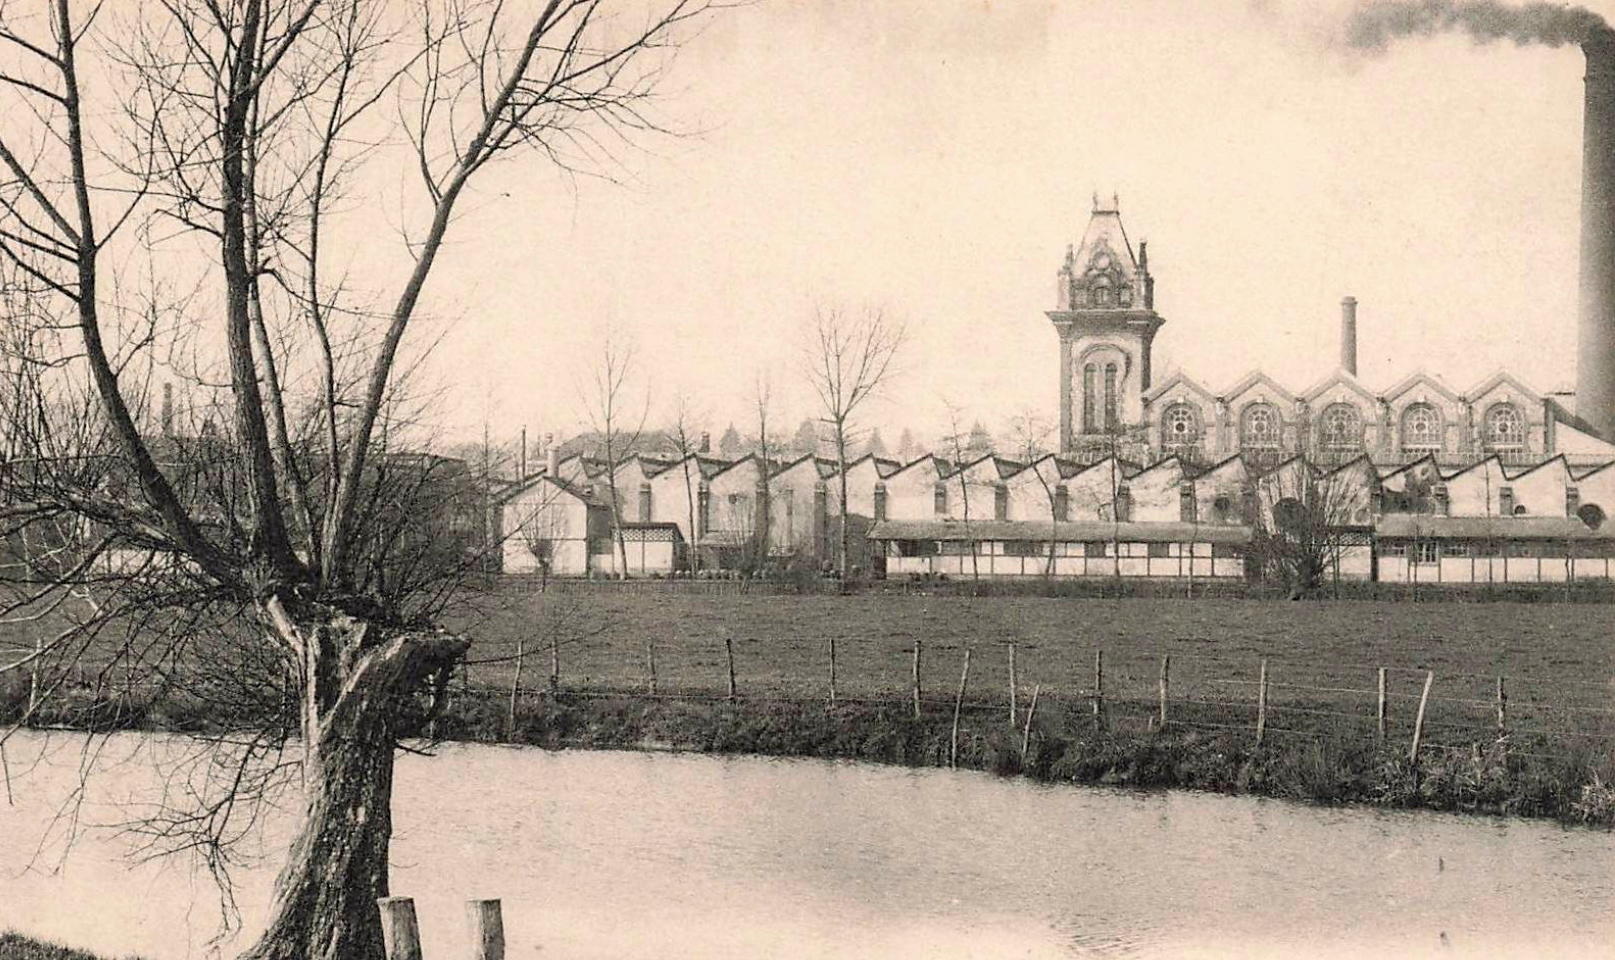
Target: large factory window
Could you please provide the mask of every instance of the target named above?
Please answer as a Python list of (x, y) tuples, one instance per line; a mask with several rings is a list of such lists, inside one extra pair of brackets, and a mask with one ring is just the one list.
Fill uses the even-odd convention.
[(1278, 410), (1271, 403), (1257, 402), (1246, 406), (1241, 414), (1240, 437), (1242, 447), (1255, 451), (1276, 450), (1280, 445), (1281, 420)]
[(1504, 454), (1520, 452), (1525, 442), (1525, 422), (1516, 404), (1504, 401), (1491, 405), (1486, 411), (1483, 423), (1483, 441), (1487, 451)]
[(1410, 460), (1440, 451), (1442, 444), (1442, 421), (1439, 411), (1429, 403), (1418, 402), (1409, 405), (1404, 411), (1401, 418), (1401, 448), (1405, 458)]
[(1172, 448), (1190, 447), (1200, 441), (1202, 432), (1199, 414), (1195, 407), (1189, 403), (1179, 402), (1169, 406), (1163, 414), (1161, 434), (1163, 445)]
[(1363, 446), (1363, 421), (1360, 413), (1354, 405), (1346, 402), (1338, 402), (1327, 405), (1320, 414), (1318, 431), (1320, 451), (1325, 462), (1340, 462), (1360, 452)]

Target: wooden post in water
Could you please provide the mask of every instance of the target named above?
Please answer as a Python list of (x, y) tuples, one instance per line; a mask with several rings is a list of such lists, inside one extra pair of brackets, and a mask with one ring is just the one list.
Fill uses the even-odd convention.
[(913, 711), (916, 718), (921, 717), (922, 711), (921, 670), (922, 648), (922, 641), (918, 637), (914, 641), (912, 664), (912, 691)]
[(380, 915), (386, 960), (422, 960), (419, 931), (413, 900), (407, 897), (384, 897), (377, 900)]
[(1413, 735), (1408, 758), (1410, 763), (1416, 763), (1422, 737), (1422, 730), (1426, 713), (1428, 699), (1433, 681), (1433, 671), (1427, 671), (1417, 711)]
[(551, 657), (551, 668), (549, 680), (549, 688), (552, 695), (558, 692), (561, 671), (559, 645), (559, 635), (552, 635), (550, 647)]
[(1379, 744), (1383, 744), (1387, 733), (1387, 669), (1383, 667), (1378, 667), (1377, 674), (1376, 737)]
[(1016, 644), (1012, 641), (1008, 644), (1009, 662), (1008, 674), (1009, 688), (1009, 722), (1013, 729), (1018, 717), (1017, 696), (1016, 657)]
[(658, 684), (657, 669), (654, 644), (648, 638), (645, 643), (646, 661), (648, 676), (647, 687), (649, 695), (654, 696), (658, 695)]
[(1507, 724), (1506, 719), (1507, 699), (1504, 679), (1501, 675), (1496, 680), (1496, 716), (1497, 738), (1500, 742), (1505, 739), (1507, 734)]
[(470, 960), (505, 960), (505, 938), (502, 921), (501, 901), (497, 899), (475, 899), (467, 901), (470, 942)]
[(1104, 715), (1103, 684), (1104, 676), (1102, 650), (1096, 648), (1094, 658), (1094, 687), (1092, 709), (1094, 721), (1096, 728), (1101, 729), (1105, 726)]
[(1024, 767), (1029, 747), (1029, 741), (1030, 733), (1040, 692), (1040, 684), (1035, 684), (1024, 726), (1020, 752), (1021, 762)]
[(1259, 747), (1264, 739), (1267, 708), (1268, 680), (1268, 667), (1267, 662), (1265, 658), (1260, 662), (1256, 727), (1256, 743)]
[(1159, 726), (1164, 730), (1168, 721), (1168, 709), (1170, 666), (1170, 655), (1163, 655), (1161, 662), (1159, 681)]
[(956, 768), (961, 710), (969, 674), (971, 651), (967, 646), (964, 653), (962, 673), (956, 696), (952, 722), (950, 745), (950, 768)]
[(737, 691), (733, 645), (732, 638), (725, 637), (725, 644), (727, 667), (727, 678), (728, 700), (732, 702), (737, 699)]
[(836, 639), (833, 635), (828, 639), (829, 655), (829, 703), (833, 706), (837, 700), (837, 672)]

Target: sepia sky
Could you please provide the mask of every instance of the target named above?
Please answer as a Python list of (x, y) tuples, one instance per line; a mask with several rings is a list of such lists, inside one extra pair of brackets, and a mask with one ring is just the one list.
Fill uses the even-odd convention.
[(812, 410), (798, 360), (802, 326), (816, 305), (877, 306), (906, 319), (912, 336), (899, 380), (873, 417), (891, 447), (905, 425), (926, 441), (944, 427), (946, 401), (993, 427), (1026, 408), (1057, 418), (1057, 340), (1047, 320), (1063, 250), (1081, 234), (1094, 192), (1117, 193), (1132, 241), (1148, 238), (1164, 327), (1157, 341), (1157, 376), (1182, 368), (1217, 391), (1257, 366), (1301, 390), (1334, 368), (1341, 296), (1360, 298), (1360, 374), (1374, 388), (1423, 366), (1459, 389), (1504, 365), (1541, 390), (1572, 384), (1583, 57), (1578, 49), (1476, 45), (1460, 37), (1405, 41), (1380, 57), (1346, 53), (1332, 44), (1348, 4), (1291, 0), (1085, 0), (765, 0), (717, 19), (674, 63), (659, 116), (692, 134), (646, 142), (608, 181), (567, 181), (531, 163), (500, 167), (465, 212), (429, 290), (429, 306), (452, 321), (428, 370), (452, 385), (444, 436), (478, 436), (486, 419), (496, 439), (579, 426), (578, 389), (607, 325), (636, 341), (657, 417), (684, 390), (717, 432), (733, 420), (746, 430), (754, 376), (771, 370), (778, 418), (787, 431)]

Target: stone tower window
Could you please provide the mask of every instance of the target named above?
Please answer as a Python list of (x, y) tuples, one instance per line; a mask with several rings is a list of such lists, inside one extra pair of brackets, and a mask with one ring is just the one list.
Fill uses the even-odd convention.
[(1430, 403), (1418, 402), (1408, 406), (1403, 412), (1401, 419), (1401, 447), (1405, 456), (1412, 459), (1440, 451), (1442, 444), (1442, 423), (1439, 411)]
[(1518, 450), (1524, 446), (1525, 438), (1525, 423), (1518, 407), (1511, 402), (1498, 402), (1487, 408), (1483, 423), (1483, 440), (1487, 450)]
[(1119, 425), (1118, 405), (1119, 407), (1117, 366), (1113, 362), (1105, 365), (1104, 400), (1104, 426), (1107, 431), (1115, 431)]
[(1098, 368), (1096, 364), (1090, 363), (1084, 366), (1083, 377), (1083, 412), (1082, 416), (1083, 432), (1092, 434), (1097, 428), (1098, 394)]
[(1271, 403), (1259, 402), (1248, 405), (1242, 412), (1240, 427), (1241, 448), (1257, 451), (1275, 451), (1279, 447), (1282, 422), (1278, 411)]

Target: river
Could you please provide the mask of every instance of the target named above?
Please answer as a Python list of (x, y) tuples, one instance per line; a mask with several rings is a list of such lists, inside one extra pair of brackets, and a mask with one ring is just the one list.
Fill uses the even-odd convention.
[[(621, 752), (551, 752), (530, 748), (447, 746), (435, 757), (401, 756), (395, 806), (393, 893), (415, 897), (428, 960), (461, 957), (463, 899), (502, 897), (511, 959), (791, 958), (1358, 957), (1579, 957), (1615, 955), (1615, 835), (1538, 822), (1359, 809), (1328, 809), (1253, 798), (1044, 785), (980, 774), (828, 762)], [(84, 738), (28, 734), (6, 748), (14, 795), (0, 815), (0, 925), (119, 957), (177, 960), (213, 956), (220, 915), (216, 890), (193, 858), (130, 864), (130, 838), (90, 825), (72, 846), (37, 840), (78, 778)], [(100, 762), (77, 816), (84, 825), (118, 822), (157, 786), (169, 739), (124, 733), (98, 742)], [(260, 924), (277, 864), (271, 854), (237, 871), (237, 894), (246, 931)], [(250, 839), (272, 853), (281, 849), (290, 824), (274, 815)]]

